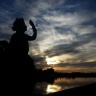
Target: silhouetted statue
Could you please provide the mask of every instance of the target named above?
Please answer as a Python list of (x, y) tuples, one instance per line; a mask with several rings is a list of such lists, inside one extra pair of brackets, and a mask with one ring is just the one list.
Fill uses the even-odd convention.
[(29, 22), (32, 27), (33, 31), (33, 35), (31, 36), (30, 36), (26, 34), (25, 35), (25, 31), (27, 31), (27, 26), (26, 26), (23, 18), (15, 18), (17, 19), (13, 22), (13, 26), (12, 28), (14, 32), (15, 30), (15, 32), (12, 36), (9, 43), (6, 57), (8, 62), (8, 65), (7, 65), (9, 69), (8, 71), (9, 73), (7, 74), (10, 74), (10, 79), (12, 75), (12, 79), (15, 79), (13, 80), (17, 79), (17, 81), (20, 80), (28, 79), (32, 77), (29, 75), (35, 74), (33, 73), (36, 69), (34, 65), (33, 59), (28, 55), (29, 47), (28, 41), (31, 41), (36, 39), (37, 35), (37, 31), (34, 24), (31, 20)]
[[(6, 46), (4, 47), (0, 47), (1, 50), (0, 50), (2, 53), (5, 47), (6, 49), (5, 54), (6, 52), (6, 54), (4, 58), (6, 60), (4, 61), (5, 67), (5, 71), (6, 73), (4, 74), (5, 78), (4, 78), (6, 82), (4, 86), (6, 86), (5, 89), (5, 90), (8, 89), (8, 93), (11, 93), (13, 91), (14, 95), (15, 93), (16, 92), (20, 92), (21, 89), (24, 93), (24, 91), (27, 87), (25, 87), (27, 83), (28, 86), (31, 84), (28, 85), (28, 82), (29, 84), (32, 77), (32, 73), (33, 75), (36, 70), (36, 69), (34, 65), (33, 59), (28, 55), (29, 47), (28, 41), (31, 41), (36, 39), (37, 35), (37, 31), (34, 24), (31, 20), (29, 22), (32, 27), (33, 31), (33, 35), (31, 36), (30, 36), (24, 33), (27, 31), (27, 26), (26, 26), (23, 18), (15, 18), (17, 19), (13, 22), (13, 26), (12, 28), (14, 32), (15, 30), (15, 32), (12, 36), (9, 42), (8, 47), (6, 42), (3, 42), (3, 46)], [(10, 86), (10, 88), (7, 87)]]

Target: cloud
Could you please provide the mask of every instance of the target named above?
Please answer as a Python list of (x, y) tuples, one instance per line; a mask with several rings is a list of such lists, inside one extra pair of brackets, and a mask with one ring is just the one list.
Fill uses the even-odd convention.
[(61, 67), (73, 66), (75, 69), (75, 67), (82, 68), (80, 67), (85, 68), (92, 68), (96, 67), (96, 62), (86, 62), (82, 63), (78, 63), (76, 64), (72, 63), (74, 64), (66, 63), (56, 64), (56, 66)]
[(80, 26), (72, 27), (72, 31), (75, 31), (73, 32), (80, 34), (78, 35), (91, 34), (96, 33), (96, 29), (95, 25), (78, 25)]
[(63, 72), (61, 71), (68, 72), (95, 72), (96, 68), (96, 62), (86, 62), (84, 63), (76, 63), (78, 64), (74, 63), (76, 64), (64, 63), (60, 64), (56, 64), (54, 67), (55, 70), (59, 71)]
[(96, 14), (95, 12), (92, 16), (91, 14), (93, 13), (86, 11), (82, 11), (70, 13), (65, 12), (67, 13), (64, 13), (61, 11), (62, 12), (54, 11), (52, 12), (50, 13), (52, 14), (47, 14), (43, 16), (44, 20), (47, 20), (45, 21), (52, 23), (50, 24), (54, 24), (54, 26), (58, 25), (56, 26), (62, 26), (66, 25), (71, 26), (75, 26), (79, 24), (81, 24), (85, 22), (92, 21), (90, 20), (96, 19)]
[[(84, 39), (83, 36), (79, 37), (76, 41), (72, 42), (71, 42), (68, 44), (59, 44), (50, 48), (50, 49), (45, 51), (45, 54), (51, 56), (56, 56), (57, 54), (57, 56), (68, 53), (68, 54), (71, 53), (76, 54), (80, 53), (80, 50), (76, 49), (76, 48), (81, 46), (82, 48), (83, 45), (88, 43), (92, 41), (90, 40), (94, 40), (95, 38), (96, 37), (91, 34), (91, 36), (90, 37), (84, 36)], [(94, 38), (93, 39), (93, 37), (94, 37)], [(89, 40), (89, 38), (90, 38), (90, 39)], [(81, 39), (81, 40), (80, 41), (80, 39)]]
[[(25, 19), (25, 23), (26, 22), (30, 21), (28, 20), (31, 19), (35, 22), (34, 23), (38, 22), (38, 18), (41, 19), (39, 18), (43, 13), (44, 15), (44, 11), (47, 12), (49, 8), (54, 8), (52, 7), (56, 8), (55, 7), (60, 5), (63, 4), (64, 0), (57, 1), (59, 2), (57, 4), (56, 0), (48, 0), (50, 1), (39, 0), (35, 1), (37, 0), (27, 0), (29, 1), (23, 0), (15, 0), (11, 2), (9, 1), (10, 2), (4, 1), (4, 2), (2, 1), (0, 5), (1, 5), (0, 8), (0, 18), (3, 18), (1, 19), (0, 20), (2, 23), (0, 25), (5, 26), (5, 24), (10, 26), (6, 26), (8, 27), (12, 26), (12, 24), (16, 17), (22, 17)], [(4, 28), (3, 31), (4, 29), (6, 33), (6, 31)], [(9, 29), (10, 31), (12, 30), (10, 29)], [(53, 5), (54, 2), (54, 7)]]

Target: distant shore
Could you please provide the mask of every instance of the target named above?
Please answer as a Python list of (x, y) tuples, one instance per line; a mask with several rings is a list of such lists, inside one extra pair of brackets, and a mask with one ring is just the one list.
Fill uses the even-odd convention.
[(45, 96), (67, 96), (72, 95), (73, 96), (73, 95), (77, 96), (80, 95), (78, 96), (82, 95), (82, 96), (86, 95), (91, 96), (89, 95), (96, 96), (96, 82), (94, 83), (93, 83), (86, 85), (73, 88), (72, 88), (65, 90), (64, 90), (57, 92), (44, 95)]

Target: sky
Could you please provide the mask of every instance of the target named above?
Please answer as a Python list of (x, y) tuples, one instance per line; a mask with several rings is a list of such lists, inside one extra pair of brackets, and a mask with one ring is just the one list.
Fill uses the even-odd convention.
[(1, 0), (0, 3), (0, 40), (6, 40), (10, 41), (10, 39), (13, 33), (12, 29), (12, 25), (15, 19), (18, 18), (24, 18), (27, 28), (26, 34), (32, 35), (34, 33), (33, 32), (29, 23), (30, 18), (34, 23), (37, 29), (37, 36), (36, 40), (32, 41), (29, 42), (30, 49), (29, 54), (34, 60), (35, 66), (38, 68), (46, 69), (52, 67), (56, 70), (54, 71), (63, 72), (78, 72), (76, 71), (83, 72), (96, 72), (96, 0)]

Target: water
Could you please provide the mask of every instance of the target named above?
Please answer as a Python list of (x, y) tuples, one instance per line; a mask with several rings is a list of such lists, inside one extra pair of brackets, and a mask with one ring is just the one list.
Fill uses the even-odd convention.
[(71, 88), (73, 88), (79, 86), (85, 85), (96, 82), (96, 78), (77, 78), (73, 79), (63, 78), (57, 78), (59, 79), (55, 80), (53, 84), (49, 84), (45, 82), (40, 83), (40, 82), (37, 83), (34, 88), (33, 92), (36, 94), (46, 94), (53, 93), (58, 91), (65, 90)]

